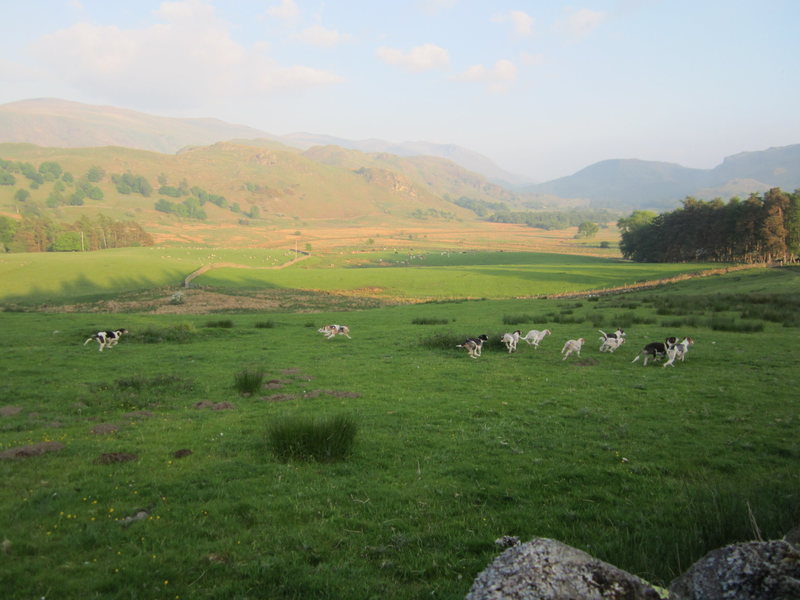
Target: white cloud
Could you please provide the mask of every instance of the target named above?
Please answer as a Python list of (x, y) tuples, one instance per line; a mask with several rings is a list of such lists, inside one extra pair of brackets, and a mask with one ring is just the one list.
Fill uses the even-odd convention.
[(267, 9), (267, 15), (273, 17), (286, 20), (290, 20), (297, 19), (300, 14), (300, 10), (294, 0), (281, 0), (280, 4), (271, 7)]
[(60, 79), (78, 91), (124, 105), (138, 105), (161, 109), (185, 109), (234, 96), (259, 95), (279, 89), (290, 90), (337, 83), (343, 80), (337, 74), (302, 65), (282, 66), (265, 54), (265, 43), (246, 48), (231, 39), (228, 25), (215, 15), (212, 5), (202, 0), (163, 3), (156, 14), (160, 21), (142, 29), (124, 29), (119, 27), (81, 23), (39, 38), (33, 51), (50, 72), (49, 77)]
[(521, 61), (523, 65), (528, 66), (537, 66), (543, 64), (545, 61), (545, 55), (542, 53), (538, 53), (534, 54), (526, 52), (521, 52)]
[(352, 37), (348, 34), (343, 34), (335, 30), (328, 29), (320, 25), (314, 25), (305, 29), (294, 37), (305, 43), (322, 47), (331, 47), (352, 41)]
[(496, 62), (493, 67), (487, 67), (481, 64), (472, 66), (462, 73), (454, 77), (455, 80), (460, 81), (480, 83), (485, 84), (489, 92), (496, 93), (503, 93), (508, 91), (516, 79), (518, 70), (512, 61), (503, 59)]
[(575, 39), (579, 39), (585, 37), (606, 20), (608, 13), (594, 11), (587, 9), (569, 9), (570, 11), (563, 25), (568, 34)]
[(431, 15), (436, 14), (443, 10), (449, 9), (455, 6), (460, 0), (419, 0), (419, 3), (423, 12)]
[(492, 21), (498, 23), (505, 23), (510, 22), (515, 33), (522, 36), (529, 36), (533, 34), (534, 19), (526, 13), (518, 10), (514, 10), (506, 13), (497, 14), (492, 17)]
[(449, 63), (449, 54), (445, 49), (430, 43), (415, 47), (408, 52), (386, 47), (381, 47), (377, 49), (377, 55), (380, 59), (387, 63), (413, 72), (417, 72), (446, 67)]

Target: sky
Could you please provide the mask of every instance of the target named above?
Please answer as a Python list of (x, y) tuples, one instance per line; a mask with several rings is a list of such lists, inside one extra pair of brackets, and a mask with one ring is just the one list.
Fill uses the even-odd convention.
[(33, 98), (58, 98), (96, 105), (108, 105), (170, 117), (212, 117), (282, 135), (301, 131), (356, 140), (375, 138), (393, 142), (422, 141), (463, 146), (488, 157), (504, 169), (538, 182), (569, 175), (600, 160), (626, 158), (671, 162), (694, 168), (714, 168), (728, 155), (800, 143), (800, 0), (355, 0), (0, 0), (0, 104)]

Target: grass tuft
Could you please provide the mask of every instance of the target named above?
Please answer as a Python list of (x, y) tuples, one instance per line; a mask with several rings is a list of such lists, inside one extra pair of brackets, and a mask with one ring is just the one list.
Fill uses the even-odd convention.
[(261, 389), (265, 375), (263, 369), (250, 369), (248, 368), (236, 373), (234, 379), (234, 386), (241, 395), (253, 395)]
[(414, 318), (411, 322), (412, 324), (423, 325), (444, 325), (449, 324), (450, 320), (445, 318), (433, 318), (420, 317)]
[(148, 344), (170, 342), (188, 342), (198, 332), (193, 323), (180, 323), (164, 328), (149, 327), (137, 333), (131, 334), (131, 339)]
[(293, 459), (300, 460), (313, 460), (321, 462), (333, 462), (347, 458), (352, 452), (358, 427), (353, 417), (346, 415), (336, 415), (325, 418), (295, 417), (285, 417), (274, 422), (268, 430), (268, 447), (279, 460), (286, 461)]
[(209, 328), (233, 328), (235, 323), (230, 319), (222, 319), (215, 321), (208, 321), (205, 326)]
[(515, 325), (523, 323), (531, 323), (537, 321), (537, 317), (527, 314), (518, 314), (514, 315), (503, 315), (503, 324), (510, 325)]
[(276, 323), (272, 320), (268, 320), (266, 321), (260, 321), (255, 323), (255, 328), (268, 329), (274, 328)]

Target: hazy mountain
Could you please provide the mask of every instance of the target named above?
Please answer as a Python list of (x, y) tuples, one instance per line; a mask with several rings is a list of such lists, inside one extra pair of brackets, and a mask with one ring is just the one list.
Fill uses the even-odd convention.
[(265, 137), (269, 135), (254, 128), (231, 124), (215, 119), (183, 119), (154, 116), (130, 110), (106, 106), (95, 106), (55, 99), (34, 99), (0, 105), (0, 142), (22, 142), (51, 147), (68, 148), (115, 146), (148, 150), (164, 153), (173, 153), (183, 147), (193, 145), (207, 145), (215, 142), (234, 138)]
[(550, 194), (565, 198), (580, 198), (588, 200), (595, 206), (625, 209), (632, 208), (651, 208), (659, 210), (674, 208), (686, 195), (708, 200), (715, 197), (727, 199), (733, 196), (745, 197), (753, 192), (760, 193), (772, 187), (779, 187), (789, 192), (800, 187), (800, 144), (759, 151), (746, 152), (725, 158), (721, 164), (713, 169), (693, 169), (670, 163), (625, 159), (606, 160), (591, 165), (570, 176), (523, 188), (530, 193)]
[(377, 139), (358, 140), (358, 141), (329, 136), (306, 133), (297, 133), (279, 137), (283, 143), (306, 150), (314, 146), (326, 146), (333, 145), (366, 153), (386, 153), (401, 156), (431, 156), (448, 159), (468, 170), (476, 172), (497, 183), (508, 185), (521, 185), (531, 182), (523, 177), (504, 170), (486, 157), (474, 151), (452, 144), (439, 144), (423, 141), (395, 143)]
[[(371, 154), (334, 147), (316, 147), (304, 152), (269, 142), (260, 145), (221, 142), (206, 146), (192, 146), (172, 155), (115, 146), (88, 148), (53, 148), (24, 143), (0, 143), (0, 158), (14, 163), (28, 163), (36, 167), (44, 162), (55, 162), (78, 181), (91, 169), (98, 168), (104, 174), (97, 184), (102, 192), (102, 202), (86, 198), (78, 205), (69, 204), (75, 186), (48, 180), (32, 188), (20, 171), (14, 171), (15, 185), (0, 185), (0, 213), (13, 213), (23, 209), (74, 213), (82, 211), (134, 215), (149, 225), (166, 217), (154, 207), (160, 197), (179, 204), (188, 198), (188, 194), (176, 195), (160, 190), (162, 186), (189, 190), (196, 188), (225, 199), (225, 207), (239, 206), (236, 211), (205, 205), (209, 223), (235, 223), (244, 215), (257, 215), (259, 222), (282, 222), (288, 219), (370, 219), (398, 223), (429, 221), (476, 220), (475, 213), (450, 202), (464, 195), (488, 202), (514, 201), (516, 196), (497, 185), (444, 159)], [(126, 174), (146, 179), (153, 190), (148, 196), (119, 190), (113, 180)], [(13, 196), (23, 186), (29, 195), (23, 204)]]
[(298, 133), (280, 136), (247, 126), (228, 123), (217, 119), (194, 119), (161, 117), (135, 111), (107, 106), (97, 106), (56, 99), (31, 99), (0, 105), (0, 142), (21, 142), (61, 148), (82, 147), (117, 146), (149, 150), (164, 153), (174, 153), (187, 146), (209, 145), (221, 141), (252, 139), (265, 139), (303, 150), (319, 145), (335, 145), (364, 152), (383, 152), (406, 156), (428, 155), (448, 159), (466, 169), (479, 173), (492, 180), (514, 184), (526, 183), (523, 177), (506, 172), (486, 157), (478, 153), (455, 145), (424, 142), (394, 143), (376, 139), (356, 141), (308, 133)]

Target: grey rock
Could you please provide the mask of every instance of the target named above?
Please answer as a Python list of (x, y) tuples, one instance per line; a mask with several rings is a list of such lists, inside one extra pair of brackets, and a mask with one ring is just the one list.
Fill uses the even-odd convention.
[(671, 600), (800, 600), (800, 552), (783, 539), (765, 542), (749, 542), (731, 545), (711, 551), (691, 566), (688, 571), (673, 581), (669, 588)]
[(660, 600), (658, 592), (643, 580), (614, 566), (599, 560), (584, 552), (557, 541), (545, 538), (535, 538), (529, 542), (513, 546), (501, 554), (482, 572), (477, 576), (465, 600)]

